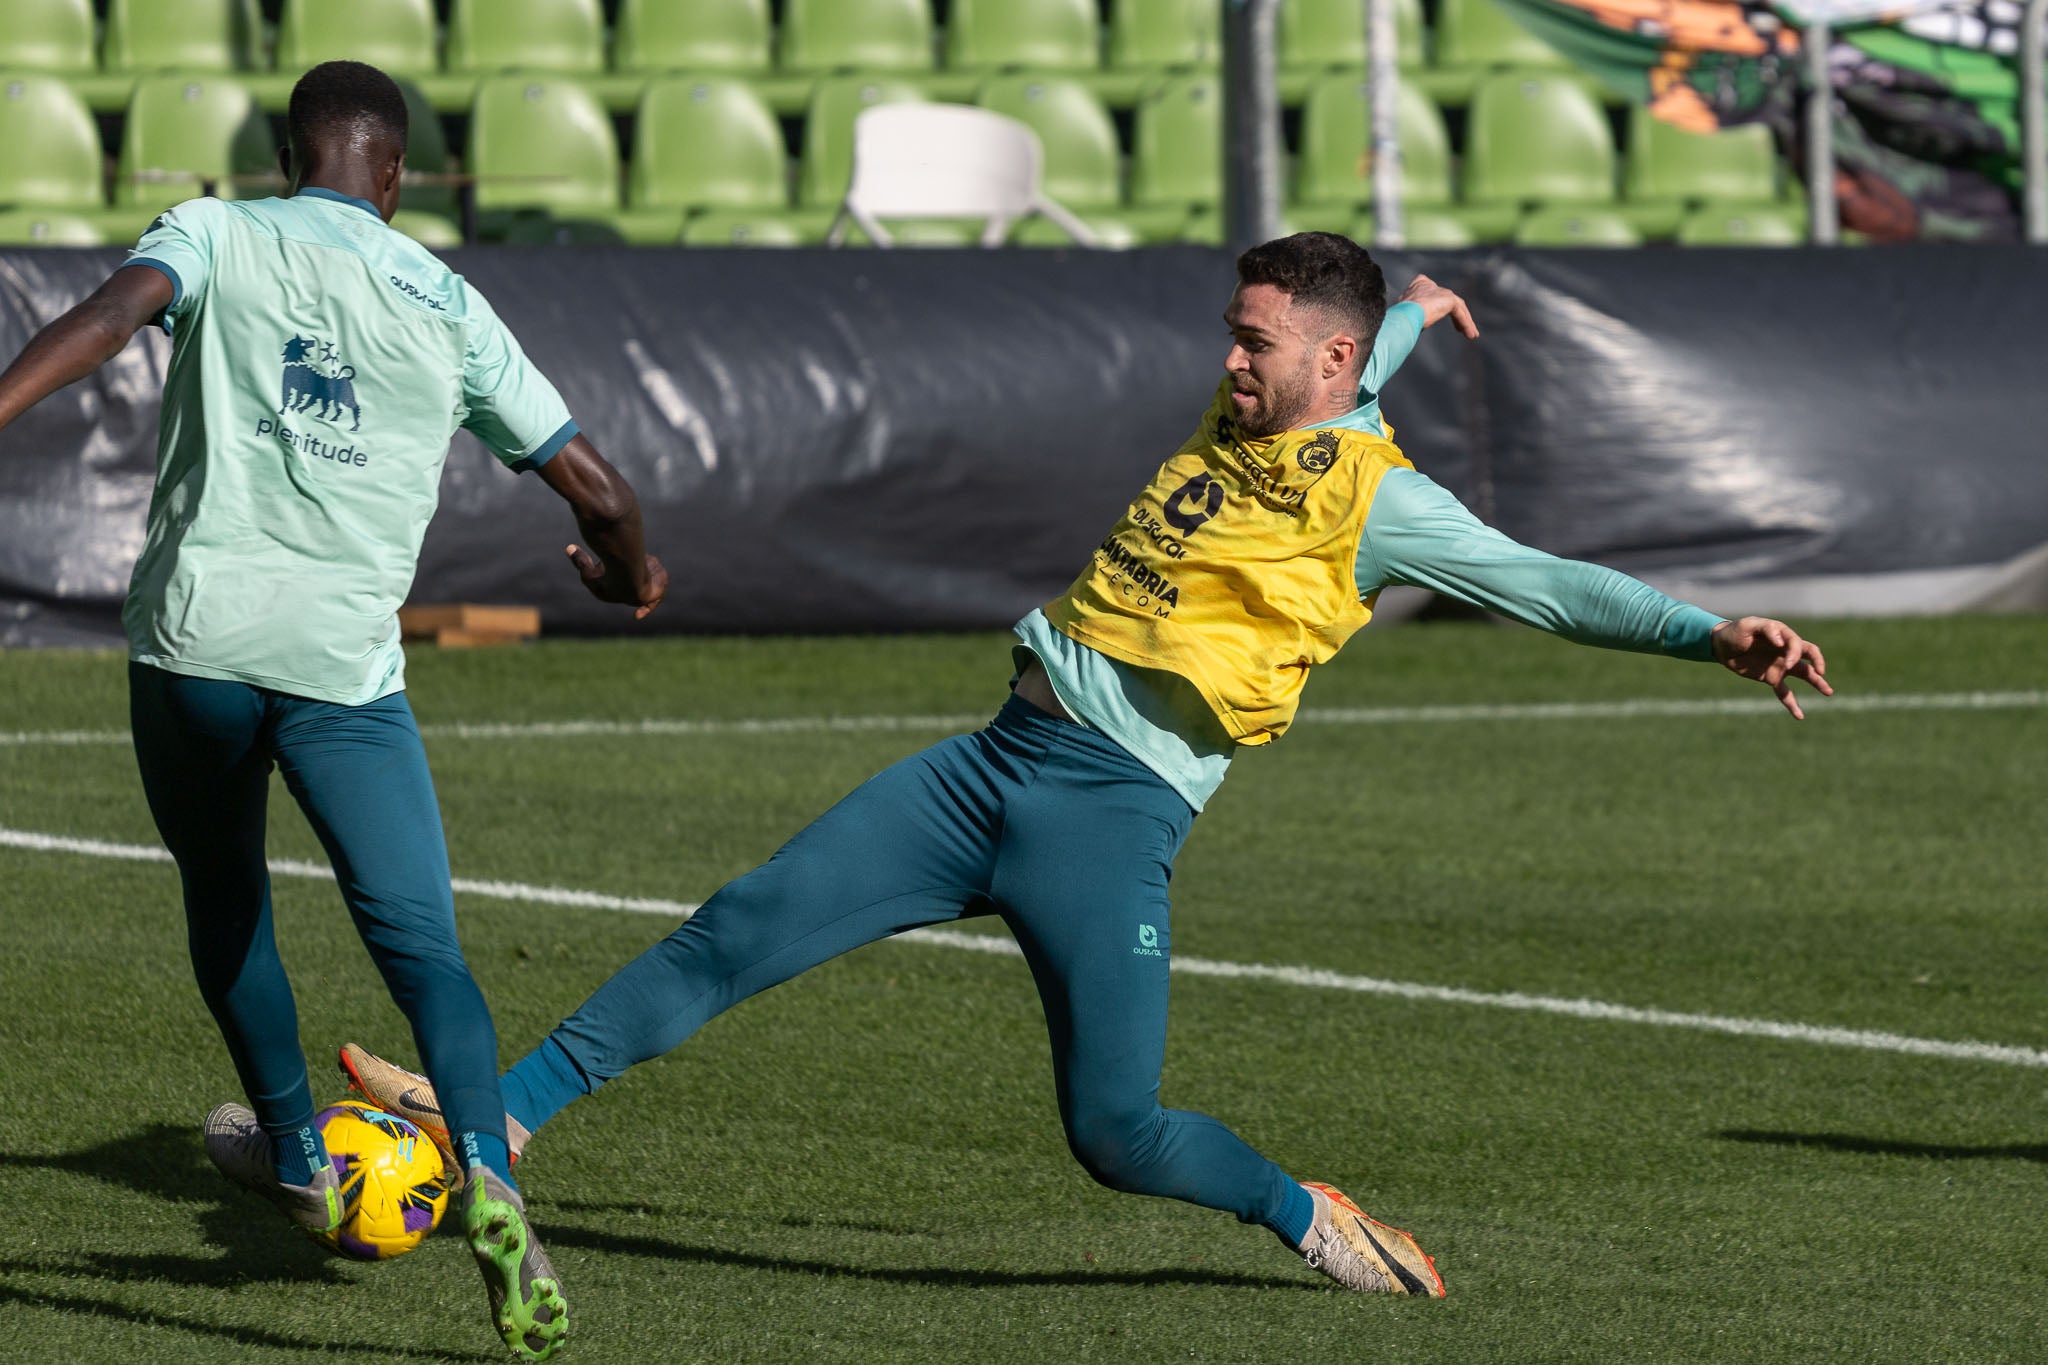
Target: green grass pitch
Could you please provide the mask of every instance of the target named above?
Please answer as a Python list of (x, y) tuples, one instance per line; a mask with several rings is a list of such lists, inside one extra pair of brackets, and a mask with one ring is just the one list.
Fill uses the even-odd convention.
[[(1333, 1181), (1436, 1253), (1452, 1294), (1441, 1304), (1348, 1297), (1225, 1215), (1095, 1188), (1064, 1151), (1031, 982), (1017, 959), (907, 941), (873, 946), (748, 1003), (551, 1125), (520, 1170), (575, 1309), (570, 1361), (2037, 1361), (2048, 1357), (2045, 1069), (1247, 980), (1179, 977), (1163, 1099), (1217, 1114), (1300, 1177)], [(2042, 850), (2048, 830), (2048, 712), (2038, 702), (1995, 709), (1812, 709), (1807, 725), (1757, 714), (1317, 723), (1242, 761), (1195, 829), (1175, 879), (1175, 950), (1182, 956), (1945, 1040), (2048, 1048)], [(198, 1120), (237, 1086), (185, 966), (174, 870), (166, 865), (0, 846), (0, 1334), (13, 1358), (40, 1361), (498, 1360), (467, 1251), (450, 1235), (385, 1266), (330, 1260), (206, 1166)], [(429, 740), (457, 875), (696, 902), (868, 775), (937, 734), (889, 731)], [(412, 699), (424, 722), (991, 713), (1008, 674), (1004, 636), (558, 643), (505, 652), (413, 655)], [(1367, 632), (1309, 687), (1316, 708), (1765, 696), (1708, 667), (1588, 651), (1525, 632), (1463, 623)], [(511, 1060), (672, 922), (658, 916), (461, 897), (462, 934)], [(2043, 687), (2048, 636), (2035, 618), (1819, 624), (1843, 700)], [(327, 883), (278, 878), (279, 928), (322, 1098), (341, 1094), (331, 1052), (348, 1037), (408, 1058), (411, 1045)], [(0, 828), (130, 844), (155, 842), (124, 745), (0, 742)], [(0, 653), (0, 733), (124, 728), (123, 665), (114, 654)], [(278, 785), (272, 856), (320, 857)]]

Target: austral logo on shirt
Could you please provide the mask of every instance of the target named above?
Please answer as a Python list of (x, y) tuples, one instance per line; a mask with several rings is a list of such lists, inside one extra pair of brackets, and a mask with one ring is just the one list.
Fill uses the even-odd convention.
[(345, 411), (352, 417), (351, 433), (360, 429), (361, 409), (354, 385), (355, 367), (340, 363), (339, 353), (331, 343), (323, 343), (317, 338), (300, 337), (295, 333), (283, 348), (283, 395), (279, 415), (304, 413), (317, 402), (320, 408), (312, 416), (335, 425)]

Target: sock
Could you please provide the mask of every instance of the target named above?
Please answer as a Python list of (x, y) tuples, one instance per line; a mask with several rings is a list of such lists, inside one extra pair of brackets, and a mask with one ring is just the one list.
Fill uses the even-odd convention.
[(572, 1101), (590, 1093), (593, 1088), (563, 1046), (550, 1036), (501, 1078), (501, 1088), (506, 1112), (529, 1132), (534, 1132)]
[(504, 1136), (474, 1131), (465, 1131), (455, 1135), (454, 1147), (466, 1167), (485, 1166), (515, 1191), (518, 1187), (512, 1177), (509, 1148)]
[(1309, 1234), (1314, 1218), (1314, 1198), (1306, 1188), (1297, 1183), (1289, 1182), (1289, 1191), (1281, 1209), (1265, 1225), (1279, 1237), (1290, 1250), (1299, 1250)]
[(271, 1135), (274, 1173), (282, 1183), (301, 1186), (311, 1184), (316, 1172), (328, 1164), (329, 1158), (320, 1132), (310, 1124)]

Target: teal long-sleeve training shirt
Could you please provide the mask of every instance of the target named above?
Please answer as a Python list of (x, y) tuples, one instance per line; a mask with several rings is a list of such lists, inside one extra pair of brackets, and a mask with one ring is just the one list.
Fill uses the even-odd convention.
[[(1723, 619), (1604, 566), (1557, 557), (1519, 543), (1479, 521), (1449, 492), (1419, 472), (1399, 468), (1385, 474), (1367, 517), (1354, 572), (1361, 599), (1392, 584), (1426, 588), (1583, 644), (1711, 662), (1710, 632)], [(1199, 811), (1221, 783), (1237, 748), (1192, 684), (1174, 673), (1125, 665), (1061, 634), (1039, 609), (1016, 624), (1018, 668), (1035, 655), (1070, 716), (1099, 730), (1142, 761)], [(1411, 303), (1390, 309), (1361, 382), (1360, 406), (1332, 425), (1385, 434), (1378, 403), (1379, 391), (1408, 355), (1423, 328), (1423, 310)]]

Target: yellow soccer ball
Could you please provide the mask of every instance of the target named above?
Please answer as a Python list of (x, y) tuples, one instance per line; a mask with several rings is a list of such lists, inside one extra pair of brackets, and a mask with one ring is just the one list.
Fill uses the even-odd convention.
[(414, 1249), (438, 1224), (448, 1204), (448, 1185), (443, 1160), (434, 1143), (409, 1121), (360, 1101), (345, 1101), (324, 1109), (314, 1118), (340, 1181), (343, 1212), (339, 1227), (317, 1239), (341, 1256), (362, 1260), (384, 1260)]

